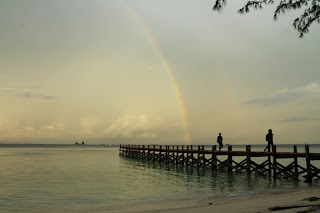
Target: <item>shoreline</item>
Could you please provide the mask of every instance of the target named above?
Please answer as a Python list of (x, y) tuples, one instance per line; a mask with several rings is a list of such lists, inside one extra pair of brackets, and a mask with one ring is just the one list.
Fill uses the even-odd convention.
[[(216, 199), (198, 200), (180, 201), (164, 202), (154, 205), (154, 203), (137, 205), (132, 206), (119, 209), (110, 208), (105, 206), (98, 206), (88, 209), (74, 209), (70, 208), (66, 209), (55, 209), (47, 210), (48, 213), (61, 212), (65, 213), (88, 212), (107, 213), (111, 212), (116, 213), (196, 213), (269, 213), (275, 212), (276, 213), (291, 213), (296, 212), (303, 213), (307, 213), (311, 212), (320, 213), (320, 199), (316, 201), (311, 202), (303, 199), (312, 197), (316, 197), (320, 198), (320, 186), (310, 186), (296, 189), (287, 189), (257, 194), (244, 195), (231, 197), (225, 197)], [(271, 211), (275, 207), (285, 207), (290, 209)], [(310, 209), (312, 205), (317, 205), (316, 209)], [(308, 207), (291, 208), (299, 205)], [(32, 211), (35, 212), (44, 212), (42, 211)]]
[[(202, 213), (218, 213), (222, 212), (229, 213), (256, 213), (279, 212), (283, 213), (296, 212), (305, 212), (303, 213), (314, 212), (320, 213), (320, 199), (312, 202), (303, 199), (314, 197), (320, 198), (320, 186), (311, 186), (309, 187), (304, 187), (297, 189), (292, 189), (282, 190), (257, 194), (247, 195), (232, 197), (194, 201), (186, 201), (161, 205), (155, 208), (131, 209), (131, 212), (139, 212), (148, 213), (152, 212), (165, 213), (195, 213), (193, 212)], [(289, 209), (278, 209), (280, 210), (271, 209), (275, 207), (284, 207)], [(312, 207), (313, 205), (319, 208)], [(305, 206), (303, 207), (296, 207), (298, 206)]]

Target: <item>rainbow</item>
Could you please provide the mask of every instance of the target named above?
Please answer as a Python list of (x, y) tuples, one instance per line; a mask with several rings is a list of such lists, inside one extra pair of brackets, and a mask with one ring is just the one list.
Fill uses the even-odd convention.
[(175, 92), (176, 98), (177, 98), (180, 109), (182, 115), (185, 131), (185, 139), (187, 143), (187, 144), (191, 145), (191, 137), (189, 125), (187, 117), (187, 114), (181, 91), (175, 78), (169, 63), (151, 32), (137, 12), (131, 7), (127, 1), (123, 0), (121, 1), (128, 10), (132, 16), (133, 16), (137, 23), (141, 28), (144, 33), (151, 44), (154, 50), (159, 57), (161, 62), (164, 69), (168, 75), (171, 83)]

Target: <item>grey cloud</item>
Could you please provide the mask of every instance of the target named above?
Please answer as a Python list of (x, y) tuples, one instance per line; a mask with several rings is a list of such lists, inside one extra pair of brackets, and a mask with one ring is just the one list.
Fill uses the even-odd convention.
[(299, 116), (296, 116), (282, 120), (282, 122), (294, 122), (309, 121), (319, 121), (320, 119), (320, 117), (315, 117)]
[(19, 96), (27, 98), (37, 97), (37, 95), (32, 93), (33, 92), (18, 92), (14, 94), (17, 96)]
[(313, 95), (320, 95), (320, 87), (319, 83), (315, 82), (307, 85), (303, 87), (300, 87), (292, 89), (286, 89), (280, 90), (261, 98), (255, 98), (251, 99), (246, 102), (248, 104), (264, 104), (266, 105), (271, 104), (275, 104), (294, 100), (298, 99), (302, 97)]
[(9, 88), (8, 88), (2, 88), (1, 91), (6, 93), (14, 95), (20, 97), (29, 98), (33, 98), (48, 99), (53, 99), (56, 97), (52, 96), (43, 94), (40, 92), (28, 89)]
[(53, 96), (42, 96), (39, 98), (44, 99), (55, 99), (55, 97)]

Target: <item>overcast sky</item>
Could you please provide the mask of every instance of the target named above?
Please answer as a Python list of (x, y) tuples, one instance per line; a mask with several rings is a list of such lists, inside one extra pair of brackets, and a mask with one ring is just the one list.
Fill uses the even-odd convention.
[(160, 144), (216, 144), (216, 137), (220, 131), (226, 144), (266, 144), (265, 136), (269, 128), (273, 129), (275, 144), (302, 143), (320, 143), (320, 47), (320, 25), (315, 22), (302, 40), (292, 26), (292, 21), (302, 13), (294, 11), (281, 16), (277, 22), (273, 21), (274, 5), (242, 16), (236, 12), (246, 2), (230, 0), (222, 13), (212, 12), (213, 1), (171, 0), (28, 0), (0, 0), (0, 142), (49, 143), (72, 143), (84, 141), (88, 144), (117, 144), (121, 143)]

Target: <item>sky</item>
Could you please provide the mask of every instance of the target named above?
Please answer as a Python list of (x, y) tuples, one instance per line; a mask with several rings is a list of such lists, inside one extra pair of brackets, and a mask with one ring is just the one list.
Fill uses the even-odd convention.
[(291, 144), (320, 143), (320, 47), (320, 25), (316, 23), (310, 27), (310, 31), (301, 39), (291, 24), (303, 11), (292, 11), (280, 16), (278, 21), (273, 21), (273, 14), (276, 4), (242, 15), (236, 12), (247, 2), (230, 0), (221, 13), (211, 11), (215, 1), (169, 0), (27, 0), (0, 0), (0, 143), (57, 143), (70, 144), (83, 141), (87, 144), (199, 144), (216, 145), (216, 137), (221, 131), (225, 144), (266, 144), (265, 136), (270, 128), (274, 131), (274, 144)]

